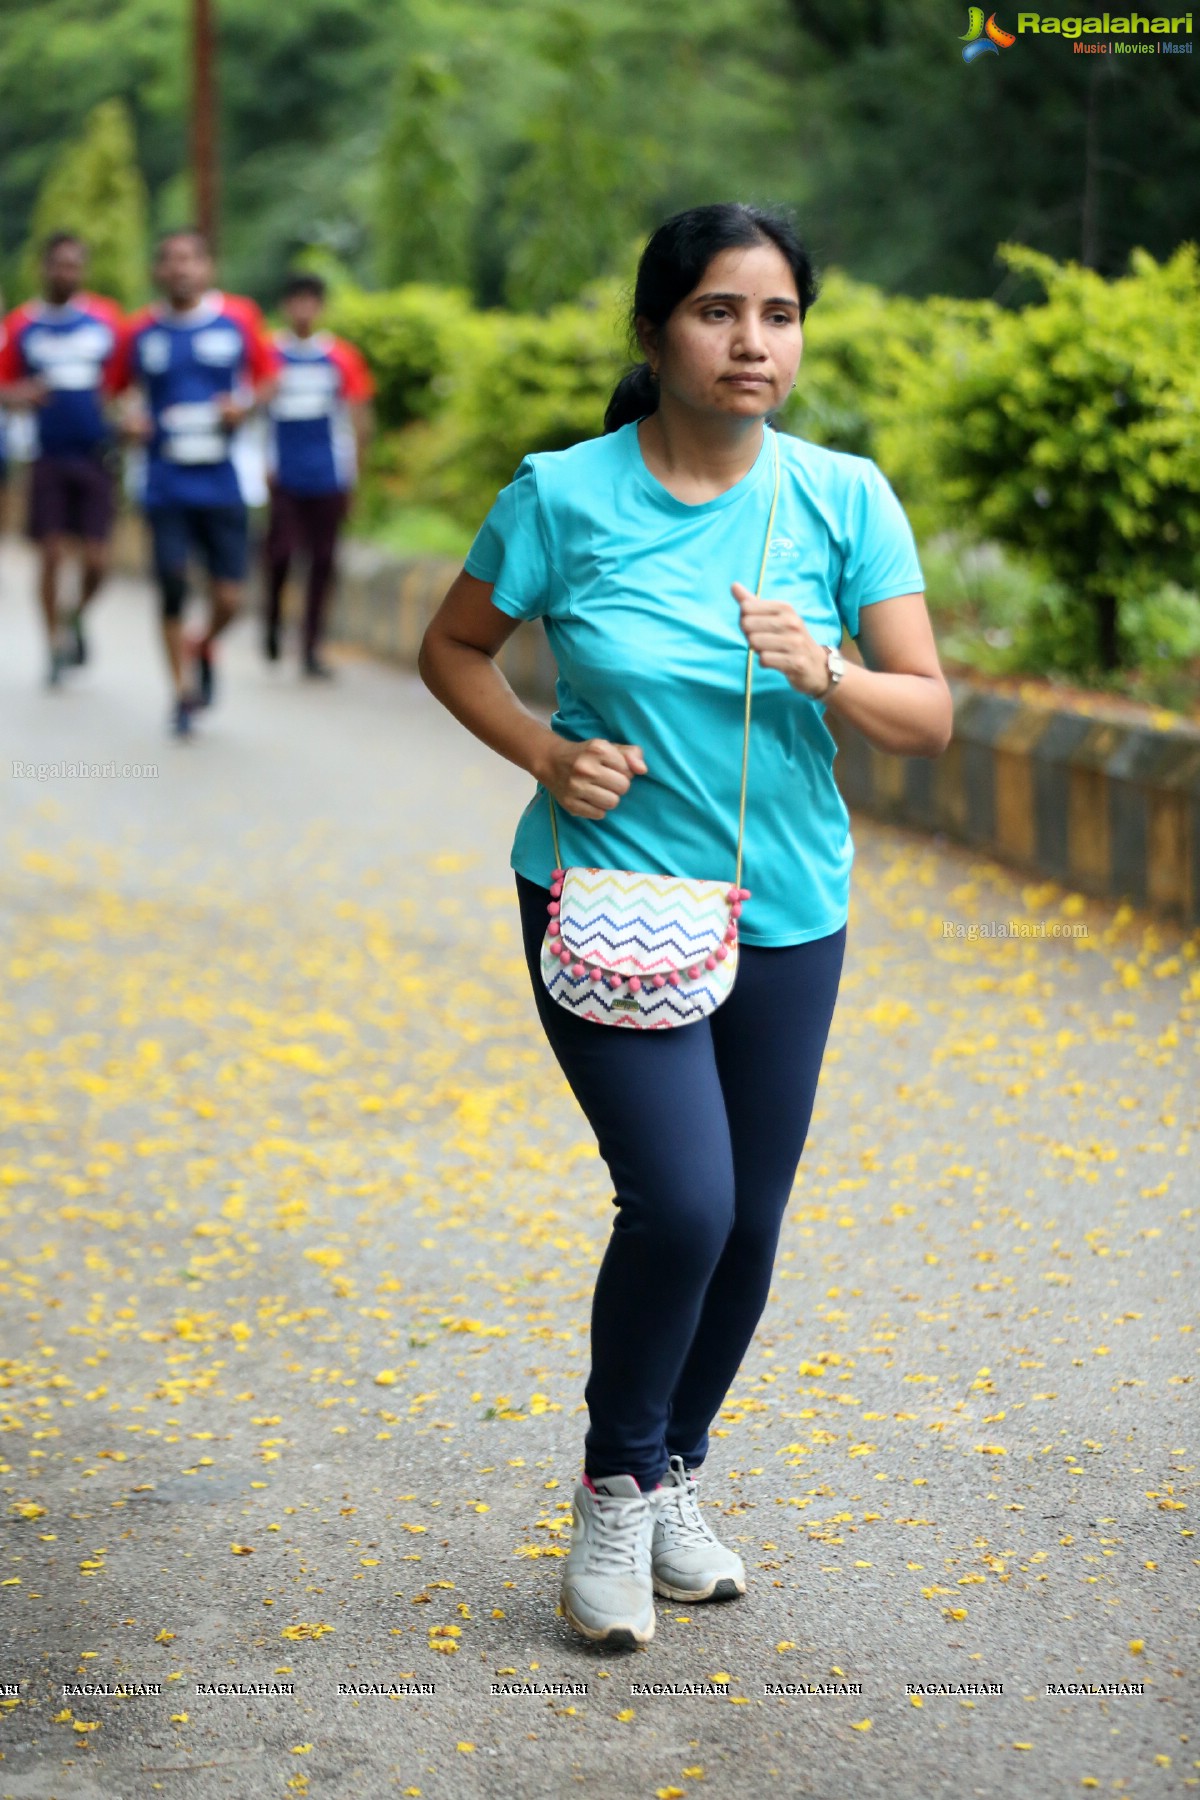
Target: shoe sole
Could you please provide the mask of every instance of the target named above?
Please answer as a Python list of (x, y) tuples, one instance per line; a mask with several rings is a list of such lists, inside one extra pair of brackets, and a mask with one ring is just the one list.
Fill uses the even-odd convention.
[(641, 1635), (632, 1626), (617, 1626), (598, 1628), (586, 1625), (574, 1615), (568, 1602), (563, 1598), (562, 1603), (564, 1615), (573, 1628), (591, 1642), (600, 1643), (612, 1648), (636, 1649), (647, 1644), (652, 1640), (655, 1630), (655, 1619), (652, 1613), (649, 1629)]
[(732, 1577), (721, 1577), (703, 1590), (688, 1589), (670, 1585), (656, 1576), (653, 1580), (654, 1592), (659, 1596), (680, 1601), (697, 1602), (712, 1600), (722, 1601), (744, 1596), (746, 1589), (745, 1581)]

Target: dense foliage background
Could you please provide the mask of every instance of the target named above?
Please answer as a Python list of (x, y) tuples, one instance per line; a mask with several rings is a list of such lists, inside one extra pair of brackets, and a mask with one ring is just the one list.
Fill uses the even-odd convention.
[[(1021, 39), (1012, 50), (967, 67), (960, 56), (966, 9), (942, 0), (627, 0), (288, 0), (225, 0), (219, 5), (224, 264), (227, 283), (269, 301), (291, 254), (314, 242), (336, 254), (365, 285), (427, 280), (464, 285), (479, 305), (541, 306), (572, 298), (584, 282), (611, 271), (627, 242), (671, 209), (720, 196), (794, 203), (817, 259), (895, 292), (1012, 298), (1034, 289), (994, 261), (996, 243), (1008, 239), (1115, 275), (1136, 245), (1161, 258), (1195, 230), (1200, 213), (1200, 112), (1194, 59), (1075, 56), (1066, 40)], [(187, 0), (0, 0), (0, 283), (13, 290), (40, 187), (94, 105), (118, 97), (127, 105), (154, 226), (180, 222), (192, 210), (186, 170)]]
[[(1189, 243), (1161, 263), (1137, 250), (1124, 274), (1110, 279), (1017, 245), (1000, 246), (999, 262), (1037, 285), (1038, 294), (1021, 308), (937, 295), (918, 302), (829, 269), (806, 323), (800, 381), (778, 424), (813, 442), (879, 460), (903, 500), (922, 548), (931, 606), (944, 610), (952, 656), (993, 674), (1030, 669), (1099, 679), (1139, 662), (1145, 696), (1192, 707), (1200, 668), (1200, 253)], [(347, 284), (335, 294), (329, 322), (361, 347), (377, 373), (380, 435), (360, 504), (359, 521), (405, 548), (460, 550), (525, 453), (562, 448), (598, 431), (612, 387), (627, 364), (627, 282), (607, 278), (542, 314), (473, 308), (465, 291), (418, 283), (369, 293)]]
[[(271, 304), (288, 266), (314, 263), (332, 278), (334, 326), (363, 346), (378, 376), (380, 430), (359, 504), (358, 524), (401, 547), (459, 550), (523, 454), (594, 434), (627, 352), (624, 307), (638, 247), (657, 220), (681, 206), (732, 197), (791, 205), (822, 276), (796, 396), (781, 423), (816, 442), (880, 459), (914, 521), (945, 654), (977, 670), (1073, 674), (1190, 707), (1200, 683), (1200, 110), (1193, 57), (1077, 56), (1066, 39), (1031, 38), (968, 67), (960, 54), (966, 8), (932, 0), (533, 0), (220, 0), (222, 282)], [(10, 300), (33, 286), (32, 243), (52, 227), (79, 229), (93, 245), (92, 285), (131, 305), (145, 297), (151, 232), (187, 220), (188, 0), (0, 0), (0, 282)]]

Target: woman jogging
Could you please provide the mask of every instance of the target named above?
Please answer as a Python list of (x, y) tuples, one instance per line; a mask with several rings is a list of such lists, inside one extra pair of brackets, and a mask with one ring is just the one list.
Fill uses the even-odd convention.
[[(935, 757), (949, 742), (952, 709), (929, 623), (913, 534), (893, 490), (873, 461), (777, 433), (765, 423), (795, 385), (815, 282), (809, 257), (784, 215), (723, 203), (676, 214), (655, 231), (640, 260), (632, 313), (644, 361), (616, 387), (599, 437), (525, 459), (494, 505), (422, 642), (419, 671), (433, 694), (486, 745), (533, 775), (538, 787), (518, 823), (511, 857), (535, 1002), (550, 1046), (593, 1130), (615, 1186), (616, 1217), (594, 1290), (583, 1475), (576, 1486), (561, 1600), (571, 1626), (591, 1640), (633, 1648), (654, 1636), (654, 1593), (692, 1602), (744, 1594), (745, 1568), (702, 1519), (696, 1470), (767, 1301), (780, 1230), (806, 1137), (843, 962), (853, 845), (834, 777), (829, 709), (883, 750)], [(737, 976), (723, 1004), (674, 1030), (616, 1029), (555, 1004), (539, 961), (559, 876), (551, 797), (565, 865), (726, 878), (738, 833), (746, 667), (754, 653)], [(518, 701), (493, 659), (519, 620), (542, 617), (559, 670), (558, 709), (547, 727)], [(836, 649), (847, 631), (865, 658), (844, 664)]]

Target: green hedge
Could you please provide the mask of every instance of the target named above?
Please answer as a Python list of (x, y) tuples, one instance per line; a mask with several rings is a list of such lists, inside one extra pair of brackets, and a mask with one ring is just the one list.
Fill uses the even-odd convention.
[(887, 416), (910, 357), (922, 358), (948, 332), (982, 335), (995, 308), (989, 303), (938, 297), (921, 301), (889, 294), (833, 268), (823, 277), (817, 301), (805, 321), (803, 351), (796, 389), (779, 416), (783, 428), (805, 439), (859, 455), (875, 456), (878, 423)]
[(599, 432), (611, 390), (626, 365), (619, 289), (615, 283), (598, 283), (579, 302), (538, 315), (473, 310), (459, 291), (412, 285), (377, 294), (340, 293), (332, 301), (327, 323), (362, 349), (378, 382), (377, 414), (382, 431), (368, 466), (362, 513), (370, 523), (393, 505), (443, 509), (464, 527), (477, 525), (527, 452), (560, 449)]
[[(976, 642), (980, 667), (1013, 657), (1086, 677), (1132, 653), (1149, 632), (1155, 657), (1191, 657), (1200, 623), (1200, 266), (1195, 245), (1185, 245), (1164, 265), (1135, 251), (1128, 274), (1114, 281), (1016, 246), (1001, 246), (1002, 261), (1041, 280), (1046, 299), (1014, 312), (987, 301), (892, 296), (831, 269), (807, 321), (799, 381), (779, 423), (802, 438), (875, 458), (901, 494), (918, 540), (1002, 545), (1008, 557), (1001, 622), (982, 587), (974, 598), (959, 592), (957, 643), (966, 645), (972, 617), (999, 642)], [(360, 517), (370, 526), (407, 508), (427, 521), (440, 511), (462, 531), (473, 531), (527, 452), (558, 449), (599, 433), (612, 387), (627, 366), (622, 286), (608, 281), (541, 315), (474, 310), (460, 291), (413, 285), (380, 294), (339, 291), (331, 306), (330, 324), (360, 345), (377, 374), (382, 433), (369, 465)]]
[(1015, 312), (994, 308), (984, 331), (946, 330), (921, 352), (901, 350), (902, 375), (876, 421), (880, 456), (907, 496), (920, 493), (920, 517), (1008, 545), (1069, 595), (1058, 625), (1077, 669), (1113, 668), (1138, 652), (1134, 630), (1120, 628), (1168, 582), (1187, 592), (1200, 585), (1200, 266), (1195, 244), (1185, 244), (1163, 265), (1135, 250), (1126, 276), (1113, 280), (1016, 245), (1001, 246), (1000, 258), (1043, 283), (1046, 300)]
[(627, 365), (621, 342), (622, 332), (613, 295), (598, 293), (592, 303), (557, 307), (540, 316), (491, 311), (480, 315), (441, 415), (422, 431), (410, 433), (404, 458), (414, 500), (444, 507), (463, 522), (479, 522), (526, 453), (561, 449), (599, 433), (613, 387)]
[(381, 430), (397, 430), (436, 414), (446, 403), (465, 340), (471, 336), (477, 317), (464, 290), (421, 284), (410, 284), (384, 292), (364, 292), (347, 286), (333, 290), (325, 323), (357, 346), (370, 364), (377, 386), (376, 413)]

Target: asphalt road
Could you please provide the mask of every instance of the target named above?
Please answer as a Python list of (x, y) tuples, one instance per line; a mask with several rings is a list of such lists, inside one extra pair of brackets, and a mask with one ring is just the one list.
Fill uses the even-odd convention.
[[(0, 1299), (4, 1305), (0, 1395), (0, 1800), (217, 1800), (229, 1796), (556, 1800), (588, 1785), (628, 1796), (1049, 1797), (1090, 1788), (1127, 1797), (1180, 1794), (1199, 1785), (1196, 1490), (1197, 936), (1003, 872), (961, 850), (860, 820), (846, 975), (769, 1306), (721, 1417), (701, 1486), (715, 1528), (742, 1552), (751, 1582), (741, 1601), (689, 1608), (661, 1601), (651, 1647), (608, 1655), (579, 1642), (556, 1610), (571, 1494), (580, 1466), (591, 1286), (611, 1219), (608, 1172), (541, 1036), (521, 954), (508, 850), (529, 779), (482, 748), (409, 675), (343, 652), (328, 690), (259, 663), (249, 620), (225, 645), (218, 703), (188, 745), (170, 741), (151, 596), (117, 583), (97, 602), (90, 665), (46, 694), (25, 552), (0, 552)], [(36, 774), (69, 761), (156, 768), (156, 774)], [(990, 935), (1017, 919), (1039, 935)]]

